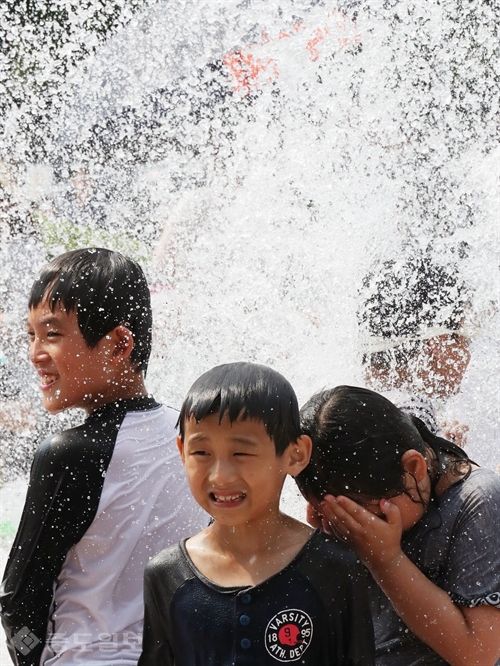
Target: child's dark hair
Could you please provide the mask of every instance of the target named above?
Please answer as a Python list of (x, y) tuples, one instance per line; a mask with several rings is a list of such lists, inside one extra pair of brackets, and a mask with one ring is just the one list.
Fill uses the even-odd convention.
[(29, 309), (37, 307), (42, 301), (46, 300), (52, 312), (59, 302), (67, 312), (75, 311), (80, 330), (85, 341), (89, 348), (94, 348), (101, 339), (118, 325), (125, 325), (133, 335), (134, 345), (130, 358), (137, 372), (146, 371), (151, 351), (152, 327), (152, 315), (150, 294), (146, 279), (142, 269), (137, 263), (117, 252), (100, 248), (86, 248), (65, 253), (53, 259), (42, 271), (39, 277), (33, 284), (29, 301)]
[(277, 455), (281, 456), (290, 443), (297, 441), (301, 434), (298, 404), (295, 393), (291, 385), (281, 374), (266, 366), (244, 362), (236, 362), (215, 367), (199, 377), (190, 388), (182, 406), (178, 422), (181, 440), (184, 439), (186, 419), (194, 418), (198, 422), (212, 414), (219, 414), (219, 423), (225, 415), (231, 423), (239, 419), (253, 419), (263, 423), (269, 436), (273, 439)]
[(295, 479), (305, 499), (321, 499), (327, 494), (357, 496), (374, 499), (389, 498), (405, 492), (404, 471), (400, 460), (407, 450), (414, 449), (425, 456), (427, 444), (436, 455), (437, 469), (430, 469), (431, 478), (434, 486), (443, 470), (458, 465), (467, 465), (470, 469), (470, 462), (464, 451), (454, 444), (432, 434), (420, 420), (406, 415), (382, 395), (368, 389), (348, 386), (341, 386), (315, 394), (301, 409), (302, 432), (310, 436), (314, 445), (310, 463)]

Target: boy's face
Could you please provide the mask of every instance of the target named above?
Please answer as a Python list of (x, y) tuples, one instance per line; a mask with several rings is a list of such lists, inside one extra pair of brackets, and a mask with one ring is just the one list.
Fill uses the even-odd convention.
[(113, 350), (109, 336), (104, 336), (93, 350), (88, 347), (79, 328), (75, 311), (67, 312), (58, 303), (52, 312), (45, 300), (39, 306), (30, 310), (28, 318), (28, 333), (30, 341), (30, 358), (40, 377), (40, 386), (44, 406), (50, 413), (54, 414), (71, 407), (83, 408), (88, 412), (107, 401), (105, 397), (113, 387), (113, 370), (109, 363)]
[(288, 449), (281, 457), (277, 456), (274, 443), (262, 422), (254, 420), (238, 420), (230, 424), (229, 419), (225, 416), (219, 425), (219, 414), (213, 414), (197, 422), (192, 418), (185, 422), (184, 443), (178, 437), (178, 445), (185, 467), (191, 491), (198, 504), (220, 523), (231, 526), (269, 518), (278, 511), (280, 494), (285, 477), (290, 468)]

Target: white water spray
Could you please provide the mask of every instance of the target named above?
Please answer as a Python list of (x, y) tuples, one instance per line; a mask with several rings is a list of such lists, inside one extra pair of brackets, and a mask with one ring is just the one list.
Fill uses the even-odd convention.
[[(122, 24), (61, 75), (56, 62), (39, 64), (38, 87), (26, 80), (31, 95), (8, 111), (2, 142), (2, 183), (10, 202), (3, 219), (15, 212), (24, 231), (4, 233), (4, 253), (35, 254), (23, 274), (23, 290), (49, 256), (78, 245), (104, 244), (140, 258), (152, 284), (155, 317), (155, 347), (148, 384), (158, 398), (178, 407), (193, 378), (216, 363), (245, 359), (273, 365), (291, 380), (302, 403), (314, 390), (340, 383), (363, 383), (361, 335), (358, 328), (359, 290), (365, 274), (386, 259), (402, 260), (420, 251), (444, 265), (454, 264), (471, 289), (477, 339), (462, 398), (447, 407), (447, 416), (471, 423), (469, 445), (477, 462), (497, 466), (493, 445), (499, 429), (498, 345), (499, 255), (498, 222), (498, 88), (494, 86), (498, 17), (486, 3), (470, 2), (466, 12), (456, 0), (438, 3), (262, 1), (215, 1), (209, 2), (158, 2), (126, 15)], [(9, 309), (9, 289), (16, 280), (16, 261), (3, 271), (4, 311)], [(37, 409), (38, 397), (25, 367), (23, 387)], [(75, 24), (74, 45), (85, 37), (83, 8)], [(43, 132), (29, 122), (42, 107)], [(23, 463), (11, 455), (5, 468), (15, 469)], [(21, 330), (24, 311), (21, 307), (13, 329)], [(38, 239), (24, 248), (30, 230)]]

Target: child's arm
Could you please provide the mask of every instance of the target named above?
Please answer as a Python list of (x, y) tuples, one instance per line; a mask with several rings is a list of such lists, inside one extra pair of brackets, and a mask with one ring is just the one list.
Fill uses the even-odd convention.
[[(409, 629), (436, 652), (452, 666), (493, 666), (500, 655), (500, 609), (492, 606), (480, 606), (469, 608), (454, 604), (447, 593), (429, 580), (408, 558), (401, 549), (402, 526), (399, 509), (388, 500), (382, 500), (379, 504), (387, 520), (380, 519), (348, 498), (327, 496), (322, 504), (322, 510), (335, 532), (354, 548)], [(498, 559), (498, 553), (492, 553), (493, 557)]]
[[(105, 457), (102, 451), (92, 452), (90, 447), (73, 446), (67, 432), (52, 438), (41, 445), (34, 458), (26, 500), (21, 521), (6, 567), (0, 592), (0, 600), (2, 621), (7, 637), (7, 644), (14, 663), (25, 666), (38, 665), (46, 637), (46, 632), (53, 596), (54, 585), (69, 549), (79, 541), (92, 521), (98, 506), (99, 493), (93, 492), (97, 484), (103, 484), (102, 464)], [(37, 638), (28, 650), (16, 650), (16, 634), (24, 628)]]

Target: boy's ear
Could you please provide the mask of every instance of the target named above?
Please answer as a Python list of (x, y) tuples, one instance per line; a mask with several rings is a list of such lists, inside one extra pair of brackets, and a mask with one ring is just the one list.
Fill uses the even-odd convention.
[(295, 478), (309, 463), (312, 451), (312, 441), (310, 437), (306, 435), (302, 435), (297, 441), (290, 444), (287, 450), (289, 460), (287, 473)]
[(176, 441), (179, 452), (183, 463), (184, 463), (184, 446), (182, 440), (180, 436), (177, 436)]
[(108, 335), (111, 339), (114, 345), (111, 360), (112, 363), (117, 363), (122, 360), (129, 358), (132, 352), (134, 345), (133, 336), (129, 329), (123, 325), (119, 325), (112, 330)]

